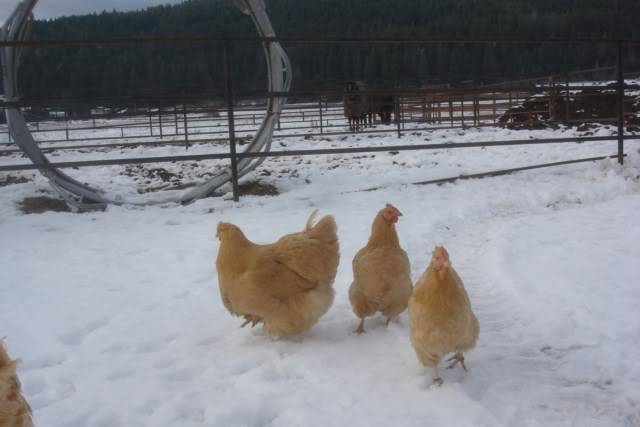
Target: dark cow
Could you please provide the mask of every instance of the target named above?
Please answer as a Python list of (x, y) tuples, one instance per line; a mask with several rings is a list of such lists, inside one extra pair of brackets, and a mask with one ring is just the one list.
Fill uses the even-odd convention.
[(395, 111), (395, 97), (391, 94), (374, 94), (369, 97), (369, 120), (377, 121), (376, 114), (383, 124), (391, 124), (392, 113)]
[(343, 98), (344, 110), (344, 116), (348, 119), (350, 131), (358, 131), (366, 125), (367, 117), (369, 110), (369, 105), (367, 97), (364, 91), (366, 91), (366, 87), (364, 83), (359, 81), (351, 81), (346, 84), (345, 91)]
[(365, 126), (370, 126), (379, 121), (385, 124), (391, 124), (392, 118), (392, 114), (395, 110), (395, 105), (396, 99), (393, 94), (376, 92), (367, 94), (367, 88), (364, 82), (360, 81), (351, 81), (346, 84), (343, 100), (344, 106), (344, 116), (348, 119), (350, 131), (361, 131)]

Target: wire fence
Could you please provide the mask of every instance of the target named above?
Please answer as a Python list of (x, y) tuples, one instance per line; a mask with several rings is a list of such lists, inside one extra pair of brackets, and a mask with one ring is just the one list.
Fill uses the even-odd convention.
[[(383, 103), (356, 118), (350, 117), (348, 82), (317, 83), (318, 90), (311, 83), (287, 93), (248, 90), (228, 72), (223, 86), (239, 89), (226, 99), (219, 91), (205, 91), (187, 96), (167, 92), (147, 92), (147, 96), (86, 99), (70, 97), (45, 97), (0, 102), (0, 108), (19, 107), (26, 116), (31, 131), (44, 152), (109, 148), (146, 147), (177, 145), (188, 148), (198, 144), (215, 144), (225, 149), (214, 153), (133, 157), (38, 164), (0, 165), (0, 172), (113, 165), (212, 160), (230, 160), (232, 164), (243, 158), (367, 153), (385, 151), (454, 149), (534, 144), (556, 144), (574, 142), (617, 142), (614, 157), (624, 163), (624, 141), (637, 141), (634, 130), (640, 123), (640, 85), (632, 79), (638, 76), (624, 69), (624, 51), (637, 54), (640, 42), (628, 40), (575, 39), (500, 39), (338, 38), (267, 38), (155, 37), (93, 40), (31, 41), (0, 44), (45, 47), (77, 45), (168, 43), (215, 43), (224, 41), (226, 45), (274, 41), (299, 44), (369, 44), (374, 45), (447, 43), (534, 44), (546, 45), (605, 44), (615, 53), (616, 63), (587, 70), (569, 71), (496, 84), (437, 85), (417, 87), (363, 85), (358, 92), (360, 99), (387, 98)], [(516, 128), (565, 125), (575, 126), (596, 122), (617, 127), (616, 135), (601, 137), (551, 138), (438, 144), (438, 143), (402, 145), (403, 134), (410, 132), (455, 128), (506, 126)], [(395, 134), (398, 144), (305, 150), (273, 150), (257, 153), (238, 152), (237, 147), (252, 138), (264, 118), (264, 98), (287, 97), (295, 101), (283, 111), (274, 134), (275, 139), (362, 134)], [(496, 170), (470, 176), (476, 178), (532, 169), (597, 160), (603, 156)], [(4, 125), (0, 125), (0, 158), (21, 152)], [(588, 78), (592, 72), (611, 76), (604, 80), (594, 81)], [(421, 183), (438, 183), (464, 178), (459, 176)], [(224, 49), (226, 61), (233, 60), (231, 49)]]

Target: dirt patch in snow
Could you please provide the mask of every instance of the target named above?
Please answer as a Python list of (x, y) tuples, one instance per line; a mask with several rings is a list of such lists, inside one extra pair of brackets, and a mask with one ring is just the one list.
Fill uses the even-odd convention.
[(22, 212), (26, 214), (38, 214), (46, 212), (69, 212), (71, 211), (64, 200), (43, 196), (39, 196), (37, 197), (28, 197), (24, 199), (19, 203), (19, 207)]
[(4, 177), (0, 177), (0, 187), (3, 187), (15, 184), (19, 184), (28, 182), (31, 181), (27, 178), (22, 176), (15, 176), (9, 175)]
[(250, 182), (241, 183), (239, 186), (239, 191), (241, 196), (247, 195), (262, 196), (276, 196), (280, 194), (278, 190), (274, 185), (266, 183), (259, 181), (248, 181)]

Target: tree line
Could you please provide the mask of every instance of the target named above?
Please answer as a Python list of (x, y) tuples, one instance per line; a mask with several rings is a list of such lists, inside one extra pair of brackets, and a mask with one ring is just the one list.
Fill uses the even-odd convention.
[[(601, 1), (597, 0), (387, 0), (267, 0), (268, 13), (279, 36), (349, 37), (528, 38), (613, 38), (640, 39), (640, 29), (633, 20), (640, 15), (640, 2), (632, 0)], [(295, 86), (301, 88), (325, 82), (360, 80), (384, 85), (411, 86), (442, 82), (488, 82), (615, 65), (616, 49), (612, 44), (506, 44), (444, 43), (392, 45), (292, 43), (283, 45), (292, 60)], [(220, 43), (158, 43), (137, 45), (34, 47), (26, 50), (19, 80), (21, 91), (32, 97), (71, 95), (77, 97), (120, 96), (162, 92), (197, 93), (220, 91), (223, 86), (223, 50)], [(139, 36), (254, 36), (256, 32), (251, 20), (236, 9), (229, 0), (188, 0), (181, 4), (160, 6), (133, 12), (105, 12), (88, 15), (36, 21), (33, 26), (32, 40), (94, 39)], [(261, 46), (255, 43), (234, 43), (233, 48), (232, 75), (239, 90), (264, 89), (265, 65)], [(640, 58), (636, 46), (625, 51), (625, 64), (628, 70), (638, 69)]]

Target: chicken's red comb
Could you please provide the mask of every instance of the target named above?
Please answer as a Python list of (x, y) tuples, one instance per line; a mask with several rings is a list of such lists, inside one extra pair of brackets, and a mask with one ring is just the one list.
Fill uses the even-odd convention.
[(386, 209), (390, 209), (394, 211), (397, 215), (402, 216), (402, 213), (393, 205), (389, 203), (386, 203), (385, 207)]

